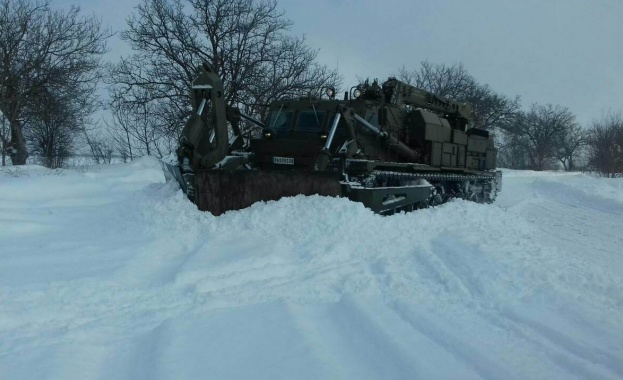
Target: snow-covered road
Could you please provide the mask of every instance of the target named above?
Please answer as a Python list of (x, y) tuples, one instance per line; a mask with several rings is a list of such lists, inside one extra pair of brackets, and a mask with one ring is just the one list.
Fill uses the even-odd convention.
[(215, 217), (198, 211), (173, 184), (165, 184), (157, 160), (145, 157), (130, 164), (53, 172), (35, 166), (0, 171), (0, 379), (513, 379), (623, 379), (623, 181), (576, 174), (504, 171), (504, 189), (493, 206), (460, 201), (413, 213), (381, 217), (348, 200), (316, 197), (294, 197)]

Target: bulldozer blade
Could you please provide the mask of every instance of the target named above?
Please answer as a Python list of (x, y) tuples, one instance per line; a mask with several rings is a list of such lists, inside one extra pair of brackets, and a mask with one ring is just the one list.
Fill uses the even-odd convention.
[(164, 161), (160, 161), (164, 173), (165, 179), (168, 182), (174, 180), (179, 184), (182, 190), (193, 203), (195, 198), (194, 179), (194, 174), (190, 173), (183, 174), (180, 169), (178, 165), (174, 165), (170, 163)]
[(195, 197), (198, 208), (203, 211), (208, 211), (217, 216), (231, 210), (237, 210), (245, 208), (259, 201), (277, 200), (283, 197), (306, 195), (338, 196), (342, 195), (341, 185), (339, 179), (339, 172), (290, 171), (222, 170), (200, 170), (196, 175), (197, 192)]
[(186, 192), (183, 185), (183, 182), (180, 170), (178, 166), (166, 162), (161, 160), (160, 162), (165, 178), (166, 182), (173, 180), (177, 181), (185, 192)]

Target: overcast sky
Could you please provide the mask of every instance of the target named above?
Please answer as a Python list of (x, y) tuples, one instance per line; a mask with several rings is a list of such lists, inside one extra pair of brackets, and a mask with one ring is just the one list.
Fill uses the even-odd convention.
[[(623, 110), (623, 0), (323, 0), (279, 0), (279, 6), (293, 22), (292, 34), (305, 35), (309, 45), (319, 50), (319, 62), (339, 69), (345, 78), (345, 86), (355, 85), (356, 76), (384, 79), (404, 65), (408, 68), (418, 68), (421, 60), (450, 64), (460, 62), (481, 83), (487, 83), (497, 92), (510, 96), (520, 95), (525, 110), (532, 102), (557, 104), (568, 107), (577, 115), (578, 121), (585, 125), (609, 110), (616, 111)], [(56, 0), (54, 5), (79, 4), (84, 11), (102, 16), (104, 23), (116, 30), (123, 29), (127, 17), (141, 0)], [(111, 41), (112, 54), (119, 54), (128, 49), (119, 41)]]

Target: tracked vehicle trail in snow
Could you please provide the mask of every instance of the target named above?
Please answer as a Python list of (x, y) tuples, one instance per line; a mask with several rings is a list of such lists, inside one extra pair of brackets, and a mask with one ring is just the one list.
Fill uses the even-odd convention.
[(504, 188), (495, 205), (481, 205), (460, 201), (413, 213), (381, 217), (348, 200), (317, 197), (293, 197), (216, 217), (196, 210), (173, 184), (165, 184), (156, 160), (144, 158), (130, 164), (54, 172), (36, 167), (24, 167), (19, 174), (0, 172), (0, 378), (15, 379), (98, 378), (133, 379), (260, 378), (402, 379), (407, 378), (481, 379), (622, 379), (623, 367), (623, 181), (600, 179), (578, 174), (505, 171)]

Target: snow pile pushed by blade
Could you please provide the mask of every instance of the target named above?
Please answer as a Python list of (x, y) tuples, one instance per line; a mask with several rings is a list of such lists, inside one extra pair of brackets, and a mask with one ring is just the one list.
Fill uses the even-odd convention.
[(30, 175), (0, 174), (0, 378), (15, 379), (97, 378), (140, 379), (252, 378), (257, 379), (384, 379), (427, 378), (459, 379), (594, 378), (615, 379), (623, 377), (623, 259), (623, 180), (596, 179), (586, 175), (505, 171), (504, 189), (493, 206), (456, 201), (441, 207), (381, 218), (359, 204), (338, 198), (301, 196), (260, 204), (217, 217), (198, 211), (172, 183), (165, 183), (157, 160), (144, 158), (130, 164), (58, 173), (25, 169)]

